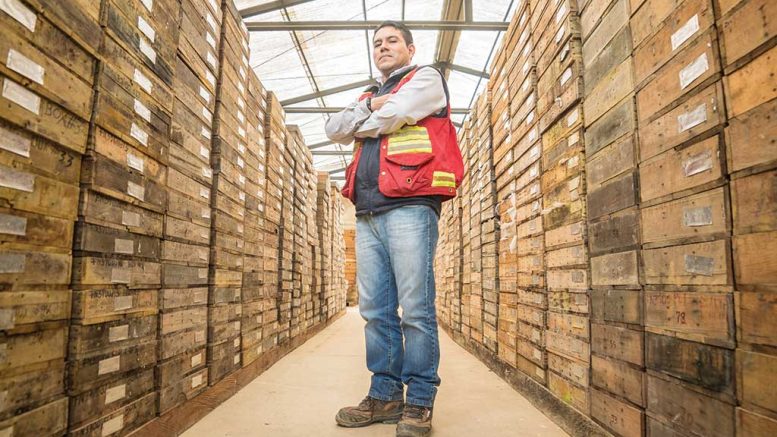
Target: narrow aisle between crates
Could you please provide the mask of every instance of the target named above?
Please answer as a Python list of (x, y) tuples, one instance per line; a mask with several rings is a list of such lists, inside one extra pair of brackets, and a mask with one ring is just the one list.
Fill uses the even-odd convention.
[[(361, 437), (395, 436), (395, 425), (379, 424), (359, 429), (339, 428), (333, 420), (339, 407), (360, 401), (368, 389), (369, 374), (364, 364), (364, 345), (363, 322), (356, 308), (349, 308), (345, 316), (281, 360), (183, 434), (183, 437), (222, 437), (257, 436), (308, 437), (350, 436)], [(453, 342), (442, 330), (440, 334), (442, 356), (440, 372), (442, 382), (435, 406), (432, 435), (450, 437), (479, 435), (493, 437), (507, 436), (544, 437), (567, 436), (564, 432), (547, 417), (473, 356)]]

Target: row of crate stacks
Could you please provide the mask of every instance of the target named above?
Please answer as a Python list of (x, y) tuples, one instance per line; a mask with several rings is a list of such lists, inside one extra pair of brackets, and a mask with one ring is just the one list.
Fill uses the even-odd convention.
[(0, 2), (2, 106), (0, 120), (0, 409), (0, 434), (19, 436), (122, 436), (190, 399), (270, 351), (334, 317), (345, 307), (343, 230), (339, 224), (343, 209), (338, 192), (327, 176), (313, 171), (312, 157), (298, 131), (284, 124), (285, 115), (276, 97), (266, 92), (249, 65), (249, 37), (232, 0), (104, 0), (100, 2), (11, 0)]
[(494, 61), (488, 90), (480, 96), (459, 137), (467, 169), (460, 197), (445, 205), (441, 219), (438, 311), (444, 325), (547, 388), (550, 393), (616, 435), (768, 436), (777, 433), (777, 386), (771, 383), (777, 361), (777, 298), (774, 293), (777, 282), (777, 152), (775, 148), (777, 95), (775, 75), (777, 5), (767, 0), (602, 1), (566, 0), (521, 1)]

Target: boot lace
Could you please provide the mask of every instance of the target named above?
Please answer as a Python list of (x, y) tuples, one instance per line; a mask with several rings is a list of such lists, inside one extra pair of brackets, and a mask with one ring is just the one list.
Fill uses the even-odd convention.
[(420, 420), (424, 418), (426, 414), (428, 409), (424, 407), (420, 406), (406, 404), (404, 409), (403, 416), (407, 418), (418, 419)]

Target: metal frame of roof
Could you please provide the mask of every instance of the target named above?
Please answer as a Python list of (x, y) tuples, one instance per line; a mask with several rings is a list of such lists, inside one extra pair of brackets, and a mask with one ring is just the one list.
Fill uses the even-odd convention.
[[(510, 18), (520, 0), (490, 0), (306, 0), (235, 0), (251, 34), (251, 46), (262, 53), (252, 58), (252, 65), (267, 88), (276, 92), (292, 122), (300, 126), (320, 170), (334, 174), (343, 173), (351, 149), (329, 141), (323, 135), (323, 122), (327, 115), (342, 110), (344, 104), (358, 97), (358, 92), (375, 83), (374, 77), (377, 72), (372, 66), (370, 31), (387, 19), (402, 21), (416, 34), (417, 59), (421, 50), (426, 52), (423, 64), (432, 64), (444, 74), (452, 91), (453, 116), (456, 127), (461, 128), (476, 97), (489, 79), (488, 69), (503, 32), (508, 28)], [(342, 65), (331, 59), (322, 58), (321, 47), (336, 47), (334, 58), (347, 56)], [(354, 31), (364, 33), (364, 49), (353, 44)], [(436, 8), (440, 20), (429, 20)], [(292, 62), (298, 66), (287, 69), (296, 73), (285, 71)], [(342, 52), (345, 44), (353, 48)], [(323, 59), (331, 62), (320, 65)], [(428, 41), (432, 35), (437, 41)], [(281, 85), (276, 91), (274, 84)]]

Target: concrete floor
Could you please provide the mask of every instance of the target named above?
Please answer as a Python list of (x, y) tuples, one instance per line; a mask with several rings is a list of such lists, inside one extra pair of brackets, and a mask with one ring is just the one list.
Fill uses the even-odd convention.
[[(379, 424), (359, 429), (339, 428), (333, 420), (340, 406), (357, 404), (369, 390), (369, 373), (365, 367), (364, 324), (356, 308), (349, 308), (345, 316), (281, 360), (185, 433), (183, 437), (232, 437), (255, 436), (310, 437), (394, 437), (395, 425)], [(563, 431), (478, 360), (451, 340), (444, 331), (440, 331), (441, 349), (441, 363), (440, 374), (442, 381), (436, 401), (432, 435), (443, 437), (484, 436), (492, 437), (509, 436), (536, 437), (567, 436)]]

